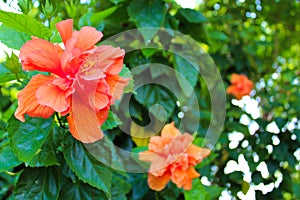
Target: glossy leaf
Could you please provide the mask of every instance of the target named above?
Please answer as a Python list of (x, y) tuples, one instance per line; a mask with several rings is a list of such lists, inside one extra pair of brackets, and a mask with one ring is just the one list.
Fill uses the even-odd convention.
[(65, 144), (63, 150), (63, 154), (66, 161), (69, 166), (82, 181), (86, 182), (95, 187), (103, 191), (109, 196), (112, 179), (112, 172), (110, 168), (104, 165), (98, 160), (89, 153), (85, 148), (82, 143), (73, 138), (70, 134), (66, 138)]
[(0, 172), (6, 171), (11, 169), (16, 166), (22, 163), (14, 153), (9, 145), (6, 145), (0, 149)]
[(66, 180), (62, 187), (62, 191), (61, 191), (58, 199), (61, 200), (92, 200), (99, 199), (103, 200), (107, 199), (103, 191), (99, 190), (98, 189), (87, 184), (81, 181), (78, 181), (74, 183), (68, 180)]
[(58, 198), (59, 192), (61, 186), (60, 183), (60, 179), (61, 175), (57, 167), (49, 167), (47, 168), (43, 167), (41, 168), (27, 168), (22, 172), (16, 185), (14, 196), (14, 200), (31, 200), (35, 199), (46, 200), (53, 200)]
[(41, 118), (35, 118), (25, 117), (26, 123), (21, 122), (12, 116), (8, 123), (8, 129), (11, 147), (14, 152), (18, 157), (21, 161), (27, 162), (31, 160), (38, 152), (48, 137), (52, 130), (52, 118), (45, 119)]
[[(175, 108), (175, 101), (169, 91), (165, 88), (155, 85), (149, 85), (149, 84), (144, 86), (137, 89), (136, 91), (137, 95), (134, 96), (137, 101), (143, 105), (148, 109), (156, 104), (160, 105), (164, 108), (166, 115), (167, 118), (170, 117), (173, 112)], [(158, 113), (162, 111), (161, 109), (157, 110), (158, 109), (153, 109), (152, 112), (153, 115), (162, 121), (166, 120), (164, 115), (159, 115)]]
[(178, 74), (176, 73), (177, 80), (183, 92), (186, 96), (189, 96), (194, 92), (193, 89), (196, 84), (198, 79), (199, 73), (195, 68), (189, 61), (184, 58), (180, 57), (182, 56), (175, 55), (174, 58), (174, 66), (175, 68), (178, 72)]
[[(131, 21), (135, 23), (135, 24), (138, 28), (143, 27), (153, 27), (157, 28), (161, 27), (164, 21), (164, 17), (166, 12), (166, 6), (165, 6), (163, 1), (157, 0), (151, 0), (147, 1), (139, 0), (134, 0), (132, 1), (131, 1), (127, 9)], [(142, 35), (143, 35), (145, 42), (152, 39), (155, 34), (156, 34), (158, 30), (154, 29), (150, 31), (149, 30), (145, 31), (140, 30)]]
[(29, 35), (21, 32), (19, 32), (12, 28), (10, 28), (4, 25), (1, 25), (0, 28), (0, 41), (8, 47), (11, 48), (16, 49), (20, 49), (25, 42), (31, 39)]
[(48, 38), (52, 35), (51, 34), (50, 30), (41, 23), (29, 16), (24, 14), (19, 14), (3, 11), (1, 9), (0, 14), (0, 22), (1, 22), (8, 27), (14, 28), (16, 30), (22, 32), (31, 36), (34, 36), (42, 38)]

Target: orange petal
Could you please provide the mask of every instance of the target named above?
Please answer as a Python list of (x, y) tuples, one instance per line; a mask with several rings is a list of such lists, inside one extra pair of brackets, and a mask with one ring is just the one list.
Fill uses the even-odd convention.
[(73, 137), (80, 141), (84, 143), (92, 143), (97, 141), (98, 140), (103, 138), (103, 132), (99, 129), (99, 124), (95, 110), (86, 105), (85, 100), (84, 102), (78, 94), (73, 94), (72, 97), (72, 106), (70, 116), (69, 114), (68, 119), (71, 135), (72, 133)]
[(101, 125), (105, 122), (108, 116), (108, 113), (109, 109), (107, 108), (105, 108), (97, 112), (97, 114), (98, 124)]
[(33, 39), (25, 43), (20, 50), (20, 57), (22, 64), (24, 70), (38, 70), (40, 71), (53, 73), (63, 77), (65, 74), (62, 70), (60, 62), (61, 62), (61, 58), (63, 51), (60, 47), (53, 44), (45, 40), (37, 38), (33, 38)]
[(192, 181), (195, 177), (196, 178), (200, 177), (200, 174), (193, 168), (195, 167), (189, 167), (189, 168), (186, 172), (186, 174), (187, 176), (183, 185), (183, 188), (186, 190), (188, 190), (192, 189)]
[(128, 79), (124, 79), (118, 75), (109, 76), (109, 75), (105, 78), (108, 84), (110, 89), (110, 93), (115, 100), (120, 100), (124, 91), (124, 89), (128, 83)]
[(139, 159), (142, 161), (150, 162), (154, 162), (160, 159), (158, 158), (161, 157), (160, 155), (151, 151), (147, 150), (148, 151), (140, 152), (139, 155)]
[(170, 179), (170, 175), (169, 173), (165, 173), (164, 175), (157, 177), (153, 175), (150, 173), (148, 173), (148, 183), (149, 187), (153, 190), (160, 191), (166, 186)]
[(94, 60), (96, 68), (100, 69), (107, 74), (112, 75), (118, 75), (122, 69), (123, 65), (123, 59), (125, 55), (125, 51), (122, 49), (107, 45), (102, 45), (95, 48), (90, 56), (90, 60)]
[(164, 128), (162, 129), (161, 134), (162, 137), (166, 138), (171, 137), (169, 138), (174, 138), (174, 137), (179, 135), (181, 134), (179, 130), (175, 127), (175, 123), (173, 122), (169, 123), (171, 124), (166, 124)]
[(110, 102), (110, 95), (108, 94), (109, 92), (109, 86), (103, 81), (99, 81), (96, 91), (95, 95), (90, 95), (94, 98), (90, 99), (92, 100), (91, 105), (95, 105), (94, 106), (96, 109), (98, 111), (109, 106)]
[(189, 179), (193, 179), (198, 177), (201, 175), (193, 168), (195, 167), (190, 166), (192, 167), (189, 167), (187, 171), (186, 172), (186, 173), (189, 178)]
[(53, 77), (49, 76), (41, 75), (42, 74), (34, 76), (33, 76), (29, 83), (27, 85), (18, 95), (18, 107), (15, 113), (15, 117), (21, 121), (25, 122), (24, 114), (27, 114), (32, 117), (40, 117), (47, 118), (51, 116), (54, 112), (54, 110), (50, 107), (42, 105), (39, 104), (36, 97), (36, 93), (37, 89), (43, 85), (46, 82), (53, 80)]
[(185, 153), (192, 143), (193, 139), (193, 136), (187, 133), (182, 134), (184, 135), (180, 135), (176, 137), (169, 143), (170, 147), (170, 153), (179, 155), (180, 154)]
[(155, 152), (160, 152), (161, 150), (161, 153), (163, 149), (165, 144), (163, 142), (160, 136), (152, 136), (150, 139), (149, 146), (149, 150), (151, 150)]
[(37, 99), (39, 104), (51, 107), (52, 108), (57, 112), (63, 112), (69, 108), (69, 103), (67, 100), (67, 99), (71, 94), (72, 93), (67, 90), (65, 91), (60, 88), (59, 86), (52, 84), (52, 80), (47, 82), (46, 82), (37, 89), (36, 94)]
[(65, 46), (66, 46), (67, 40), (71, 38), (72, 37), (73, 29), (73, 19), (68, 19), (57, 23), (56, 26), (57, 29), (60, 34), (60, 35)]
[(98, 32), (95, 28), (86, 26), (87, 27), (82, 27), (80, 31), (74, 33), (77, 37), (77, 41), (75, 47), (81, 50), (82, 51), (84, 51), (92, 49), (97, 42), (103, 37), (103, 35), (99, 30)]
[(206, 158), (210, 153), (211, 152), (210, 149), (205, 148), (201, 148), (193, 144), (187, 149), (187, 153), (189, 157), (189, 164), (194, 165), (198, 164), (197, 163), (202, 161), (202, 159)]
[(237, 83), (241, 81), (243, 75), (238, 75), (240, 74), (233, 73), (231, 76), (230, 80), (231, 84), (233, 84)]

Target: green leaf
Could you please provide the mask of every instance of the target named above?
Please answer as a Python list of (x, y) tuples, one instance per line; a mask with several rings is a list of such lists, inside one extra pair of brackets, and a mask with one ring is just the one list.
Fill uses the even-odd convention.
[(62, 135), (64, 130), (63, 129), (59, 127), (55, 127), (51, 133), (50, 133), (45, 142), (41, 148), (41, 150), (27, 163), (25, 163), (31, 167), (51, 166), (54, 165), (59, 164), (56, 155), (56, 149), (57, 149), (59, 144), (58, 141), (55, 140), (60, 137), (59, 134)]
[(110, 112), (109, 110), (108, 117), (104, 123), (101, 127), (102, 130), (107, 130), (112, 129), (116, 127), (121, 124), (122, 124), (122, 121), (111, 111)]
[(194, 179), (193, 182), (193, 186), (191, 190), (185, 190), (184, 193), (185, 200), (194, 200), (198, 199), (205, 200), (208, 194), (202, 184), (200, 180), (201, 179)]
[(9, 170), (14, 167), (22, 163), (14, 153), (9, 145), (7, 145), (2, 148), (1, 147), (0, 154), (0, 172), (6, 171)]
[[(4, 83), (12, 80), (16, 80), (17, 79), (17, 75), (13, 73), (2, 64), (4, 63), (0, 63), (0, 83)], [(18, 73), (18, 78), (25, 78), (26, 76), (22, 73)]]
[(8, 120), (8, 129), (11, 147), (14, 152), (18, 157), (21, 161), (27, 162), (31, 160), (38, 152), (46, 140), (46, 139), (52, 130), (52, 118), (45, 119), (41, 118), (35, 118), (25, 117), (26, 122), (21, 122), (13, 116)]
[(105, 135), (106, 136), (102, 139), (90, 144), (85, 144), (85, 147), (86, 149), (92, 156), (103, 164), (110, 167), (112, 170), (125, 171), (124, 166), (121, 159), (115, 146), (109, 138)]
[[(172, 114), (175, 108), (175, 101), (173, 97), (168, 90), (157, 85), (151, 85), (149, 84), (136, 89), (137, 95), (134, 96), (136, 100), (147, 108), (149, 109), (151, 107), (156, 104), (158, 104), (162, 106), (166, 112), (166, 117), (169, 118)], [(150, 111), (153, 115), (162, 121), (166, 120), (164, 115), (159, 115), (156, 113), (157, 109), (152, 109), (154, 110)], [(162, 111), (161, 109), (158, 110)]]
[(45, 26), (44, 25), (33, 18), (27, 15), (23, 14), (18, 14), (10, 12), (7, 12), (0, 10), (0, 22), (1, 22), (8, 27), (14, 28), (16, 30), (22, 32), (31, 36), (35, 36), (41, 38), (49, 38), (52, 34), (50, 30)]
[(212, 185), (210, 186), (202, 186), (204, 187), (206, 192), (207, 192), (207, 198), (205, 199), (209, 200), (214, 199), (218, 199), (219, 196), (220, 198), (222, 191), (225, 189), (223, 188), (218, 186)]
[(84, 147), (82, 143), (76, 140), (69, 134), (66, 138), (65, 144), (63, 150), (63, 154), (66, 161), (69, 166), (82, 181), (86, 182), (95, 187), (102, 190), (110, 197), (110, 190), (112, 179), (112, 173), (111, 169), (104, 165), (98, 160), (89, 153)]
[(19, 32), (12, 28), (10, 28), (2, 24), (0, 27), (0, 41), (8, 47), (11, 48), (16, 49), (20, 49), (26, 41), (30, 40), (31, 39), (30, 36), (24, 33)]
[(39, 199), (48, 200), (57, 199), (59, 194), (60, 186), (60, 179), (61, 175), (57, 167), (49, 167), (47, 168), (44, 167), (40, 168), (26, 168), (22, 173), (19, 178), (14, 191), (14, 200), (28, 200)]
[(179, 74), (176, 73), (176, 76), (179, 84), (182, 90), (186, 96), (189, 96), (194, 92), (193, 89), (197, 82), (199, 74), (198, 72), (192, 64), (185, 59), (180, 56), (176, 55), (174, 55), (174, 66), (176, 70), (177, 70)]
[(218, 31), (210, 31), (212, 32), (208, 32), (208, 35), (209, 39), (224, 41), (228, 41), (228, 37), (222, 32)]
[(96, 27), (99, 30), (103, 30), (105, 25), (104, 20), (106, 18), (113, 14), (118, 8), (118, 6), (114, 6), (96, 13), (90, 12), (85, 13), (81, 18), (80, 18), (78, 23), (79, 27), (82, 27), (87, 25)]
[(129, 184), (127, 180), (124, 180), (125, 177), (122, 177), (116, 174), (114, 174), (113, 177), (112, 186), (111, 190), (112, 200), (127, 200), (126, 194), (129, 193), (132, 187), (131, 184)]
[(155, 29), (161, 27), (164, 21), (165, 16), (166, 12), (166, 7), (163, 1), (159, 0), (150, 0), (146, 1), (140, 0), (135, 0), (131, 1), (127, 9), (129, 17), (130, 17), (130, 21), (134, 22), (135, 24), (138, 28), (143, 27), (155, 27), (155, 28), (151, 30), (147, 29), (147, 31), (141, 30), (140, 31), (144, 38), (145, 42), (152, 39), (159, 29)]
[(103, 200), (107, 199), (103, 191), (97, 189), (91, 186), (80, 181), (74, 183), (68, 180), (66, 180), (62, 187), (63, 188), (62, 191), (61, 191), (58, 199), (61, 200), (92, 200), (99, 199)]
[(192, 23), (202, 23), (207, 21), (207, 20), (203, 15), (201, 12), (191, 9), (187, 8), (182, 8), (177, 12), (181, 15), (189, 22)]
[(286, 119), (285, 119), (281, 117), (279, 117), (275, 118), (275, 120), (276, 124), (280, 130), (285, 126), (287, 122)]

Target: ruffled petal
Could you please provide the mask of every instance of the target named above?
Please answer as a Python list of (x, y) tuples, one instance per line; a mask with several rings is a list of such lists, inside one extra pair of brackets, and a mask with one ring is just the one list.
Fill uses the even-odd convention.
[(68, 90), (63, 90), (58, 86), (52, 83), (53, 81), (51, 80), (47, 82), (39, 87), (36, 92), (36, 96), (39, 104), (51, 107), (52, 108), (57, 112), (63, 112), (65, 111), (70, 107), (68, 99), (72, 93), (72, 89)]
[(72, 37), (73, 29), (73, 19), (68, 19), (57, 23), (56, 26), (57, 29), (60, 34), (60, 35), (65, 46), (66, 46), (67, 41)]
[(82, 27), (80, 31), (74, 33), (77, 37), (77, 41), (75, 47), (81, 50), (82, 51), (84, 51), (92, 49), (96, 43), (100, 41), (103, 36), (102, 32), (96, 30), (95, 28), (86, 26), (84, 27)]
[(48, 41), (41, 39), (37, 38), (33, 38), (33, 39), (25, 43), (20, 50), (20, 57), (22, 64), (24, 70), (38, 70), (40, 71), (53, 73), (58, 75), (59, 76), (64, 77), (65, 75), (61, 67), (61, 57), (63, 53), (63, 51), (60, 47), (53, 44)]
[(120, 100), (123, 94), (124, 90), (125, 87), (127, 86), (129, 79), (125, 79), (121, 77), (118, 75), (114, 75), (112, 76), (108, 76), (105, 78), (109, 86), (110, 92), (110, 93), (115, 100)]
[(166, 136), (170, 136), (174, 137), (180, 135), (180, 131), (175, 127), (175, 123), (173, 122), (170, 123), (165, 125), (163, 129), (162, 130), (161, 134), (164, 138)]
[(25, 121), (24, 115), (27, 114), (32, 117), (38, 117), (47, 118), (51, 116), (54, 112), (54, 110), (50, 107), (39, 104), (36, 97), (36, 93), (37, 89), (43, 85), (46, 82), (53, 80), (53, 77), (49, 76), (41, 75), (37, 75), (32, 77), (32, 78), (25, 88), (18, 94), (18, 107), (15, 113), (15, 117), (21, 121)]
[(188, 167), (190, 168), (186, 171), (187, 177), (185, 181), (183, 186), (184, 190), (188, 190), (192, 189), (192, 181), (194, 178), (198, 178), (200, 175), (193, 167)]
[(192, 145), (191, 144), (187, 150), (187, 153), (189, 157), (189, 164), (194, 166), (194, 165), (198, 164), (197, 163), (202, 161), (202, 159), (206, 158), (210, 153), (211, 152), (210, 149), (205, 148), (201, 148), (193, 144)]
[(98, 120), (96, 112), (85, 104), (78, 95), (72, 95), (72, 106), (70, 114), (68, 117), (69, 129), (74, 138), (84, 143), (92, 143), (103, 138), (103, 133), (100, 129)]
[(89, 50), (90, 55), (88, 57), (89, 63), (92, 63), (94, 68), (99, 69), (100, 69), (107, 74), (114, 75), (118, 75), (122, 69), (123, 65), (123, 59), (125, 55), (125, 51), (122, 49), (107, 45), (101, 45), (90, 51)]
[(110, 101), (109, 88), (107, 84), (104, 80), (100, 80), (96, 89), (95, 94), (96, 95), (90, 95), (91, 97), (90, 102), (91, 100), (90, 104), (94, 106), (96, 110), (97, 111), (98, 111), (107, 107), (110, 105)]
[(170, 175), (169, 173), (165, 173), (164, 175), (157, 177), (153, 175), (150, 172), (148, 175), (148, 183), (149, 187), (153, 190), (160, 191), (165, 187), (170, 180)]

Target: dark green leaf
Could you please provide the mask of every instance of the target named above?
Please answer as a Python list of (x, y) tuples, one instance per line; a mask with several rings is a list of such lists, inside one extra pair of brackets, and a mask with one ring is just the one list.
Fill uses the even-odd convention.
[(276, 125), (277, 125), (279, 129), (281, 129), (285, 126), (287, 122), (286, 119), (285, 119), (281, 117), (276, 117), (278, 118), (275, 118)]
[(147, 1), (139, 0), (133, 0), (129, 5), (127, 10), (131, 21), (135, 23), (135, 24), (138, 28), (143, 27), (156, 27), (152, 30), (149, 30), (145, 31), (141, 30), (140, 31), (143, 36), (145, 41), (151, 40), (154, 36), (157, 33), (158, 29), (154, 29), (161, 27), (164, 21), (164, 19), (166, 11), (166, 6), (165, 6), (163, 1), (159, 0), (151, 0)]
[[(160, 87), (162, 86), (153, 85), (149, 85), (149, 84), (136, 89), (137, 95), (134, 96), (136, 100), (147, 108), (149, 109), (151, 107), (156, 104), (162, 105), (166, 112), (167, 118), (169, 118), (173, 112), (175, 108), (175, 101), (172, 96), (167, 89)], [(154, 111), (158, 111), (157, 109), (153, 109), (152, 114), (156, 117), (162, 121), (164, 121), (165, 120), (163, 115), (157, 115), (159, 114)], [(162, 111), (161, 109), (158, 110)]]
[(14, 167), (20, 164), (21, 164), (21, 160), (20, 162), (17, 156), (16, 156), (9, 145), (5, 145), (7, 146), (2, 147), (0, 151), (0, 172), (9, 170)]
[(103, 200), (107, 199), (103, 191), (99, 190), (98, 189), (91, 186), (80, 181), (79, 181), (75, 183), (71, 182), (68, 180), (66, 180), (66, 181), (63, 185), (58, 199), (61, 200), (92, 200), (99, 199)]
[(191, 9), (187, 8), (182, 8), (177, 12), (181, 15), (189, 22), (192, 23), (202, 23), (207, 21), (207, 20), (203, 15), (201, 12)]
[(41, 38), (48, 38), (52, 35), (51, 34), (50, 30), (41, 23), (29, 16), (24, 14), (19, 14), (8, 12), (2, 11), (1, 9), (0, 14), (0, 22), (2, 22), (5, 26), (13, 28), (18, 31), (22, 32), (31, 36), (35, 36)]
[(14, 195), (14, 199), (19, 200), (54, 200), (58, 198), (60, 187), (60, 179), (61, 175), (57, 167), (49, 167), (47, 168), (43, 167), (41, 168), (26, 168), (20, 176), (15, 188)]
[(16, 49), (20, 49), (26, 41), (30, 40), (31, 39), (30, 36), (24, 33), (19, 32), (12, 28), (6, 27), (5, 25), (1, 25), (0, 28), (0, 41), (8, 47), (11, 48)]
[(35, 167), (48, 166), (59, 164), (57, 159), (56, 156), (56, 150), (58, 146), (58, 144), (56, 140), (59, 137), (58, 134), (63, 134), (63, 129), (59, 127), (55, 127), (51, 133), (50, 133), (45, 142), (41, 148), (41, 152), (40, 150), (27, 164), (28, 165), (31, 167)]
[(116, 174), (114, 174), (113, 177), (112, 186), (111, 190), (112, 200), (127, 200), (126, 194), (130, 191), (132, 187), (128, 182), (129, 181), (125, 180), (124, 181), (125, 177), (122, 177)]
[(199, 74), (198, 72), (192, 64), (185, 59), (180, 56), (176, 55), (174, 55), (174, 66), (178, 73), (176, 73), (176, 76), (179, 84), (182, 90), (185, 94), (186, 96), (190, 96), (194, 91), (193, 89), (197, 82)]
[(35, 118), (25, 117), (26, 122), (22, 122), (18, 120), (12, 115), (8, 123), (8, 129), (11, 147), (14, 152), (18, 157), (21, 161), (27, 162), (31, 160), (38, 152), (42, 146), (48, 136), (52, 130), (52, 118), (45, 119), (41, 118)]
[(81, 180), (88, 183), (93, 186), (104, 191), (109, 196), (112, 179), (112, 171), (89, 153), (85, 148), (82, 143), (76, 140), (69, 134), (66, 138), (66, 143), (63, 149), (63, 154), (66, 161), (69, 166)]

